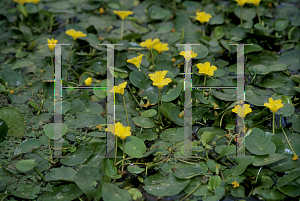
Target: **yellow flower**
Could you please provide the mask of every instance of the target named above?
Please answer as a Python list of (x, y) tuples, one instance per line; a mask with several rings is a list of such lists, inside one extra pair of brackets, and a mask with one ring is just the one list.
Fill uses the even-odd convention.
[(248, 3), (248, 0), (235, 0), (240, 6), (244, 6), (245, 3)]
[(252, 109), (251, 109), (249, 104), (245, 104), (241, 107), (240, 105), (236, 105), (234, 109), (232, 109), (232, 113), (233, 112), (238, 114), (238, 116), (243, 117), (245, 117), (248, 113), (252, 112)]
[(86, 33), (85, 35), (84, 33), (80, 31), (75, 31), (74, 29), (70, 29), (65, 32), (68, 36), (69, 35), (72, 36), (74, 40), (75, 40), (80, 37), (86, 37)]
[(233, 182), (232, 183), (232, 184), (234, 188), (239, 187), (239, 183), (235, 181)]
[(217, 68), (216, 66), (210, 66), (210, 62), (205, 62), (204, 64), (200, 63), (196, 64), (197, 68), (198, 66), (199, 72), (197, 73), (200, 73), (212, 76), (214, 75), (214, 71), (218, 69)]
[(160, 53), (164, 51), (168, 51), (169, 49), (169, 47), (166, 47), (169, 45), (167, 43), (163, 43), (159, 42), (155, 44), (153, 48), (159, 52)]
[(142, 60), (143, 54), (140, 55), (131, 59), (128, 59), (127, 62), (134, 64), (139, 70), (140, 68), (140, 64)]
[(111, 125), (111, 124), (107, 126), (109, 127), (104, 130), (110, 132), (123, 140), (127, 138), (129, 136), (131, 136), (131, 132), (130, 131), (131, 127), (127, 126), (128, 127), (125, 127), (119, 122), (114, 125), (116, 126)]
[(31, 3), (38, 4), (40, 0), (26, 0), (27, 3)]
[(104, 9), (101, 7), (99, 10), (100, 15), (101, 14), (105, 13)]
[(28, 3), (28, 0), (13, 0), (13, 1), (22, 5), (25, 5), (23, 4)]
[(248, 3), (252, 3), (257, 6), (258, 6), (261, 0), (248, 0)]
[(119, 93), (123, 95), (124, 95), (124, 88), (126, 87), (127, 83), (128, 82), (125, 82), (117, 86), (114, 86), (113, 89), (112, 89), (108, 92), (113, 93), (114, 92), (115, 93)]
[(197, 15), (196, 20), (198, 20), (200, 23), (209, 22), (209, 20), (212, 16), (210, 14), (203, 12), (197, 12), (196, 15)]
[(295, 161), (298, 160), (298, 156), (295, 154), (294, 153), (294, 157), (291, 159)]
[(58, 41), (53, 39), (53, 37), (50, 41), (50, 39), (47, 39), (48, 45), (48, 49), (49, 47), (50, 51), (54, 51), (53, 50), (55, 47), (55, 43), (56, 45)]
[(90, 77), (88, 78), (83, 82), (88, 86), (90, 86), (90, 85), (92, 82), (92, 78)]
[(102, 126), (101, 125), (100, 123), (99, 125), (95, 126), (100, 130)]
[(131, 11), (114, 11), (112, 12), (116, 14), (123, 20), (129, 16), (130, 15), (134, 13)]
[(273, 101), (273, 99), (271, 98), (269, 98), (269, 103), (266, 103), (263, 105), (267, 107), (271, 109), (270, 110), (274, 113), (280, 108), (284, 106), (282, 103), (282, 100), (280, 99)]
[(13, 94), (15, 92), (12, 90), (10, 90), (10, 94)]
[(111, 124), (109, 124), (107, 128), (104, 130), (110, 132), (113, 134), (115, 134), (115, 129), (113, 125)]
[(184, 56), (184, 58), (186, 58), (188, 62), (191, 58), (193, 58), (197, 56), (197, 54), (192, 51), (181, 51), (179, 55)]
[(162, 88), (163, 88), (163, 86), (167, 85), (171, 82), (173, 81), (169, 78), (165, 78), (165, 74), (166, 75), (168, 71), (166, 70), (162, 71), (157, 71), (153, 74), (149, 74), (150, 78), (153, 82), (153, 85), (158, 87), (159, 89)]
[(150, 50), (152, 50), (153, 46), (160, 41), (158, 40), (160, 39), (154, 39), (152, 42), (152, 37), (151, 39), (147, 39), (146, 41), (139, 44), (141, 47), (146, 47)]

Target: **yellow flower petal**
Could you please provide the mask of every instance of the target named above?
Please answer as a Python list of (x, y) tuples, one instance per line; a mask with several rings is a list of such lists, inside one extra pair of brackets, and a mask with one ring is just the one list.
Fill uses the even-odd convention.
[(83, 82), (88, 86), (90, 86), (90, 85), (92, 82), (92, 78), (90, 77), (88, 78)]
[(196, 15), (197, 15), (196, 20), (198, 20), (200, 23), (209, 22), (209, 20), (212, 16), (209, 14), (205, 12), (197, 12)]
[(143, 54), (140, 55), (131, 59), (128, 59), (127, 62), (134, 64), (139, 70), (140, 68), (140, 64), (142, 60)]
[(184, 58), (188, 61), (192, 58), (196, 57), (198, 55), (192, 51), (181, 51), (179, 55), (184, 56)]
[(101, 14), (105, 13), (104, 9), (101, 7), (99, 10), (100, 15)]
[(261, 0), (248, 0), (248, 3), (252, 3), (257, 6), (258, 6)]
[(163, 71), (157, 71), (153, 74), (149, 74), (150, 78), (153, 82), (153, 85), (158, 87), (159, 89), (163, 88), (163, 86), (167, 85), (171, 82), (173, 81), (169, 78), (165, 78), (165, 74), (166, 75), (168, 71), (166, 70)]
[(240, 6), (245, 6), (243, 5), (249, 1), (247, 0), (235, 0)]
[(235, 188), (239, 187), (239, 183), (235, 181), (233, 182), (232, 183), (233, 187)]
[(134, 13), (131, 11), (114, 11), (112, 12), (116, 14), (123, 20), (129, 16), (130, 15)]
[(298, 157), (295, 153), (292, 159), (293, 160), (295, 161), (298, 160)]
[(112, 87), (114, 88), (109, 91), (111, 93), (115, 92), (113, 93), (119, 93), (123, 95), (124, 95), (124, 88), (126, 87), (127, 83), (128, 82), (123, 82), (125, 83), (121, 83), (120, 85)]
[(74, 29), (70, 29), (65, 32), (68, 36), (69, 35), (72, 36), (74, 40), (75, 40), (80, 37), (86, 37), (86, 33), (85, 35), (84, 33), (80, 31), (75, 31)]
[(155, 44), (153, 48), (159, 52), (160, 53), (164, 51), (168, 51), (169, 49), (169, 47), (166, 47), (169, 45), (167, 43), (163, 43), (159, 42)]
[(158, 40), (160, 39), (154, 39), (152, 42), (152, 37), (151, 39), (147, 39), (146, 41), (139, 44), (141, 47), (146, 47), (150, 50), (152, 50), (153, 46), (160, 41)]
[(210, 62), (205, 62), (204, 64), (200, 63), (195, 65), (198, 67), (199, 71), (198, 73), (200, 73), (212, 76), (214, 75), (214, 71), (218, 69), (217, 68), (216, 66), (210, 66)]
[(54, 47), (55, 49), (55, 43), (56, 45), (58, 41), (53, 39), (54, 38), (50, 39), (52, 40), (48, 39), (47, 40), (48, 44), (47, 42), (49, 50), (52, 51), (53, 51)]
[(284, 106), (282, 103), (282, 100), (280, 99), (273, 101), (273, 99), (271, 98), (269, 98), (269, 103), (265, 103), (264, 106), (268, 107), (273, 113), (277, 112), (278, 109)]

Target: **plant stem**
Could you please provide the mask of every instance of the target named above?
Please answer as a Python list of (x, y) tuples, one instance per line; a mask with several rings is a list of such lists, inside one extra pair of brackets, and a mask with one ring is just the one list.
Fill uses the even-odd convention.
[(51, 146), (49, 138), (48, 139), (49, 148), (50, 154), (50, 160), (52, 161), (53, 160), (52, 157), (52, 153)]
[(123, 32), (124, 24), (124, 20), (122, 20), (121, 31), (121, 41), (123, 38)]
[(259, 22), (260, 25), (261, 23), (261, 21), (258, 7), (257, 5), (257, 11)]
[(125, 157), (124, 152), (125, 151), (124, 148), (124, 139), (123, 142), (123, 154), (122, 167), (122, 173), (124, 169), (124, 161)]
[(275, 113), (273, 113), (273, 134), (275, 134)]
[(200, 183), (198, 183), (196, 187), (188, 194), (181, 199), (180, 201), (182, 201), (188, 197), (196, 191), (200, 185)]
[[(207, 75), (205, 75), (204, 82), (204, 86), (203, 87), (205, 87), (205, 84)], [(204, 98), (204, 93), (205, 89), (203, 88), (203, 96)]]
[(116, 167), (116, 163), (117, 149), (117, 144), (118, 140), (116, 135), (115, 137), (116, 142), (115, 145), (116, 143), (115, 154), (115, 165)]
[(40, 173), (36, 167), (34, 167), (37, 172), (44, 181), (45, 181), (45, 179), (41, 173)]
[(150, 53), (151, 51), (152, 62), (153, 67), (154, 65), (154, 60), (152, 48), (151, 48)]
[[(158, 106), (158, 110), (160, 117), (161, 122), (163, 126), (164, 127), (165, 127), (162, 120), (162, 117), (159, 111), (159, 105)], [(159, 91), (158, 102), (159, 103), (159, 100), (161, 98), (161, 90), (162, 89), (158, 88)], [(161, 107), (163, 107), (162, 104), (162, 99), (161, 102)], [(160, 97), (160, 98), (159, 98), (159, 97)]]
[(52, 80), (54, 80), (54, 70), (53, 57), (53, 49), (51, 52), (51, 59), (52, 73)]
[[(69, 64), (70, 58), (72, 51), (72, 49), (74, 45), (75, 40), (73, 40), (70, 50), (69, 55), (67, 62), (67, 64)], [(70, 66), (68, 65), (67, 69), (66, 74), (65, 80), (67, 81), (67, 76), (68, 70)]]
[(287, 142), (289, 145), (291, 149), (295, 156), (296, 154), (291, 145), (283, 129), (283, 127), (281, 127), (282, 130), (287, 141)]
[(240, 14), (240, 23), (242, 26), (242, 7), (241, 5)]
[(123, 100), (126, 114), (127, 122), (128, 127), (129, 126), (129, 122), (128, 117), (126, 105), (124, 95), (121, 96), (123, 96)]
[(131, 89), (129, 85), (128, 86), (128, 87), (130, 91), (131, 94), (139, 106), (141, 110), (143, 109), (140, 104), (136, 98), (133, 94)]
[(204, 24), (202, 22), (202, 37), (204, 37)]
[(180, 42), (181, 45), (182, 43), (183, 38), (184, 40), (184, 28), (182, 28), (182, 36)]

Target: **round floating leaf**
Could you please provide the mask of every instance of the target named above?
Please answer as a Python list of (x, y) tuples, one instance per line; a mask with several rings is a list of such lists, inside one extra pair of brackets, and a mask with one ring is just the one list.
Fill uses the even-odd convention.
[(18, 109), (10, 107), (4, 107), (0, 109), (0, 119), (2, 119), (6, 122), (9, 129), (8, 132), (8, 136), (13, 136), (17, 138), (22, 138), (25, 130), (24, 118), (22, 114)]
[(6, 71), (0, 72), (0, 77), (4, 78), (4, 79), (6, 83), (5, 87), (18, 87), (24, 84), (24, 80), (21, 74), (22, 73), (19, 73), (15, 71), (10, 71), (4, 70)]
[(254, 45), (245, 45), (244, 48), (245, 49), (244, 54), (247, 54), (253, 52), (258, 52), (263, 50), (264, 49), (260, 46), (256, 44), (252, 44)]
[(283, 159), (287, 157), (285, 155), (273, 153), (273, 154), (266, 155), (260, 156), (255, 156), (253, 160), (253, 165), (256, 166), (262, 166), (274, 163)]
[(65, 165), (70, 166), (74, 166), (79, 164), (83, 164), (93, 153), (94, 152), (90, 149), (86, 147), (79, 147), (77, 151), (73, 153), (67, 158), (62, 158), (60, 162)]
[(175, 170), (174, 175), (176, 177), (180, 179), (189, 179), (198, 175), (200, 175), (204, 173), (203, 169), (201, 168), (199, 164), (184, 164), (183, 167), (180, 168)]
[(255, 66), (250, 66), (250, 67), (249, 69), (252, 75), (257, 75), (255, 74), (261, 75), (265, 75), (269, 73), (270, 72), (272, 71), (266, 66), (262, 65), (253, 65)]
[(144, 142), (145, 140), (152, 141), (154, 140), (158, 137), (157, 133), (153, 132), (152, 129), (145, 129), (139, 136), (139, 138), (143, 140)]
[(269, 66), (269, 69), (272, 71), (283, 71), (287, 69), (289, 67), (285, 64), (276, 64)]
[(230, 101), (236, 101), (236, 94), (231, 95), (224, 93), (216, 91), (213, 91), (213, 95), (217, 98), (221, 100)]
[(279, 79), (275, 77), (277, 76), (274, 76), (274, 73), (271, 74), (271, 73), (267, 75), (263, 78), (263, 81), (259, 83), (260, 88), (261, 87), (268, 88), (279, 88), (284, 86), (284, 83), (277, 80)]
[(300, 195), (299, 186), (293, 185), (288, 185), (278, 188), (278, 190), (290, 197), (296, 197)]
[(74, 200), (82, 195), (83, 193), (77, 186), (77, 185), (72, 183), (72, 184), (65, 185), (61, 185), (52, 189), (54, 191), (52, 192), (48, 191), (39, 196), (37, 200), (40, 201), (59, 201), (63, 200), (66, 201), (70, 201)]
[(281, 177), (277, 180), (276, 186), (281, 187), (282, 187), (295, 180), (300, 177), (300, 172), (296, 171), (294, 171), (290, 173)]
[(190, 182), (190, 180), (177, 179), (172, 173), (169, 173), (168, 176), (164, 176), (160, 173), (156, 173), (155, 175), (152, 175), (148, 177), (144, 180), (145, 185), (144, 189), (150, 194), (154, 195), (155, 196), (171, 196), (179, 194)]
[(118, 175), (118, 172), (116, 166), (115, 168), (114, 162), (110, 159), (108, 158), (104, 158), (103, 163), (103, 173), (107, 176), (113, 179), (117, 179), (121, 178), (121, 175)]
[(165, 116), (170, 120), (172, 121), (179, 126), (183, 126), (183, 117), (180, 117), (179, 115), (181, 111), (180, 112), (180, 107), (177, 106), (170, 102), (166, 103), (163, 103), (163, 110), (160, 111), (160, 115), (161, 114)]
[(275, 113), (277, 114), (281, 114), (283, 116), (290, 116), (294, 114), (294, 107), (291, 105), (286, 103), (282, 103), (284, 104), (284, 107), (277, 109), (279, 110)]
[(160, 7), (155, 7), (155, 8), (151, 10), (149, 14), (150, 14), (150, 18), (158, 20), (158, 19), (162, 19), (169, 15), (169, 11)]
[(156, 115), (157, 113), (157, 111), (153, 109), (148, 109), (150, 110), (147, 110), (141, 114), (141, 116), (148, 117), (152, 117)]
[(216, 175), (216, 176), (211, 177), (208, 184), (208, 188), (214, 190), (218, 187), (219, 187), (221, 183), (221, 179), (220, 177)]
[(130, 195), (126, 190), (118, 188), (116, 185), (109, 183), (103, 183), (102, 193), (102, 197), (104, 201), (132, 201), (132, 199)]
[[(243, 8), (242, 17), (243, 20), (251, 20), (255, 17), (256, 13), (254, 9), (249, 9)], [(240, 8), (241, 10), (240, 6), (236, 7), (235, 6), (234, 13), (238, 18), (240, 18)]]
[(77, 171), (70, 167), (62, 167), (60, 168), (56, 168), (54, 169), (50, 172), (45, 175), (45, 181), (49, 181), (47, 182), (54, 181), (63, 181), (72, 182), (76, 181), (74, 180), (76, 172)]
[(282, 31), (288, 26), (289, 22), (289, 20), (285, 19), (279, 19), (281, 20), (276, 20), (275, 25), (275, 29), (278, 31)]
[(89, 200), (91, 200), (93, 195), (96, 191), (96, 187), (98, 184), (99, 181), (100, 183), (102, 179), (102, 175), (98, 167), (88, 166), (82, 166), (77, 172), (75, 176), (75, 182), (78, 187), (84, 192), (88, 199)]
[(293, 81), (300, 84), (300, 76), (298, 75), (294, 75), (291, 77), (292, 81)]
[(128, 166), (127, 167), (128, 171), (133, 174), (137, 174), (141, 173), (145, 171), (145, 168), (140, 168), (139, 166), (135, 165), (130, 165)]
[(126, 141), (124, 146), (125, 152), (126, 154), (131, 156), (132, 157), (139, 158), (143, 157), (143, 155), (146, 151), (146, 146), (142, 140), (137, 137), (133, 136), (130, 136), (126, 138)]
[(133, 117), (132, 119), (135, 124), (140, 127), (145, 128), (150, 128), (154, 127), (154, 122), (150, 119), (148, 117), (142, 116), (138, 116), (140, 117)]
[[(67, 131), (67, 127), (68, 128), (66, 124), (62, 123), (49, 123), (45, 125), (43, 129), (44, 129), (45, 134), (51, 139), (56, 140), (60, 139)], [(61, 133), (55, 133), (56, 129), (57, 131), (59, 129), (63, 132)]]
[[(71, 114), (75, 114), (74, 113), (82, 111), (84, 109), (85, 105), (82, 101), (77, 98), (75, 99), (73, 99), (71, 103), (71, 107), (69, 111), (67, 111)], [(95, 94), (96, 96), (98, 95), (96, 94)], [(100, 88), (99, 90), (101, 90)]]
[(129, 76), (129, 79), (130, 81), (134, 86), (139, 88), (141, 84), (142, 81), (146, 79), (146, 77), (144, 73), (140, 71), (132, 71)]
[(170, 128), (165, 130), (160, 134), (160, 138), (164, 141), (171, 142), (180, 142), (185, 141), (183, 140), (189, 136), (186, 136), (185, 138), (184, 133), (184, 128)]
[(164, 27), (160, 27), (157, 31), (158, 34), (169, 33), (170, 33), (173, 28), (169, 26), (162, 26)]
[(15, 190), (11, 192), (13, 193), (10, 193), (14, 196), (25, 199), (35, 199), (38, 195), (36, 194), (39, 194), (39, 190), (40, 190), (38, 186), (26, 185), (22, 185), (20, 186)]
[(275, 144), (266, 138), (262, 137), (254, 136), (250, 135), (245, 138), (245, 145), (248, 150), (252, 153), (258, 155), (263, 155), (275, 153), (276, 149), (276, 148)]
[(37, 164), (35, 161), (35, 159), (30, 159), (28, 160), (21, 160), (17, 162), (16, 167), (19, 171), (25, 172), (30, 170), (34, 168)]
[(36, 139), (29, 139), (24, 141), (23, 140), (22, 144), (21, 144), (15, 149), (14, 154), (15, 156), (22, 153), (27, 153), (32, 151), (32, 150), (41, 146), (41, 144), (40, 140)]
[(183, 88), (183, 82), (180, 82), (176, 88), (174, 88), (170, 89), (167, 93), (162, 95), (162, 100), (163, 102), (167, 102), (175, 100), (180, 94)]

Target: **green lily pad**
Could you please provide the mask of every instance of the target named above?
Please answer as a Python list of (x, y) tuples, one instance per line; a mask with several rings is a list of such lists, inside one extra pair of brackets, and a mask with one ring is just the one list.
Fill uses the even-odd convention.
[(39, 192), (39, 188), (38, 186), (26, 185), (23, 185), (19, 186), (16, 190), (12, 191), (11, 195), (18, 197), (18, 198), (29, 199), (34, 199), (39, 195), (37, 195)]
[(102, 193), (102, 197), (104, 201), (132, 201), (132, 199), (130, 195), (126, 190), (118, 188), (116, 185), (109, 183), (105, 183), (103, 184)]
[(290, 197), (296, 197), (300, 195), (299, 186), (293, 185), (287, 185), (282, 187), (276, 188), (280, 191), (286, 195)]
[[(255, 9), (251, 9), (243, 8), (242, 17), (243, 20), (250, 20), (254, 18), (256, 14)], [(237, 7), (235, 7), (234, 12), (235, 15), (239, 18), (240, 18), (240, 11), (241, 7), (239, 6)]]
[(134, 86), (139, 88), (141, 84), (142, 81), (146, 79), (146, 77), (144, 73), (140, 71), (132, 71), (130, 74), (129, 79), (130, 81)]
[(253, 165), (255, 166), (259, 166), (268, 165), (276, 162), (286, 158), (286, 156), (281, 154), (272, 153), (272, 154), (260, 156), (255, 156), (253, 160)]
[(79, 164), (83, 164), (93, 153), (94, 152), (90, 149), (86, 147), (79, 147), (76, 152), (72, 153), (68, 158), (62, 158), (60, 162), (65, 165), (72, 166), (78, 165)]
[(48, 191), (39, 196), (37, 200), (40, 201), (54, 201), (59, 200), (70, 201), (74, 200), (82, 195), (83, 193), (77, 186), (77, 185), (72, 183), (72, 184), (65, 185), (61, 185), (53, 188), (53, 192), (50, 192)]
[[(45, 133), (50, 139), (57, 140), (61, 138), (66, 133), (68, 128), (66, 124), (62, 123), (49, 123), (45, 125), (43, 129)], [(55, 129), (59, 129), (60, 127), (62, 132), (61, 134), (59, 133), (55, 133)]]
[(131, 156), (132, 157), (139, 158), (143, 157), (143, 155), (146, 151), (146, 147), (143, 141), (137, 137), (133, 136), (130, 136), (126, 138), (125, 146), (124, 144), (125, 153)]
[(14, 154), (15, 156), (22, 153), (26, 153), (30, 152), (35, 149), (41, 146), (41, 144), (42, 144), (40, 140), (36, 139), (30, 139), (23, 141), (22, 144), (21, 144), (15, 149)]
[(282, 71), (287, 70), (288, 66), (286, 64), (282, 64), (278, 63), (279, 64), (276, 64), (269, 66), (269, 69), (272, 71)]
[(163, 103), (163, 110), (159, 112), (161, 113), (159, 114), (161, 114), (168, 118), (168, 119), (172, 121), (179, 126), (183, 126), (183, 118), (179, 117), (179, 115), (181, 111), (180, 112), (180, 107), (176, 106), (171, 102), (167, 102), (169, 103)]
[(62, 167), (58, 168), (54, 168), (51, 172), (47, 173), (44, 177), (45, 177), (45, 181), (62, 181), (73, 182), (75, 181), (74, 177), (75, 179), (76, 170), (70, 167)]
[(157, 111), (153, 109), (148, 109), (150, 110), (147, 110), (141, 114), (141, 116), (148, 117), (152, 117), (156, 115), (157, 113)]
[(195, 189), (198, 184), (199, 186), (192, 194), (192, 195), (197, 196), (206, 196), (213, 195), (213, 193), (212, 192), (208, 190), (207, 185), (203, 185), (201, 182), (201, 179), (199, 177), (195, 177), (191, 179), (189, 184), (184, 190), (185, 193), (190, 193)]
[(24, 84), (24, 80), (21, 74), (15, 71), (10, 71), (6, 70), (2, 72), (0, 72), (0, 77), (2, 77), (5, 81), (6, 85), (4, 86), (9, 87), (18, 87)]
[(180, 168), (175, 170), (174, 175), (176, 177), (180, 179), (189, 179), (191, 178), (205, 173), (199, 164), (184, 164), (184, 166)]
[(0, 109), (0, 119), (2, 119), (6, 122), (9, 129), (8, 132), (8, 136), (12, 136), (18, 138), (22, 138), (25, 130), (24, 118), (22, 114), (18, 109), (10, 107), (4, 107)]
[(37, 164), (35, 161), (35, 159), (30, 159), (28, 160), (21, 160), (17, 162), (16, 167), (19, 171), (25, 172), (30, 170), (34, 168)]
[(156, 173), (155, 175), (152, 175), (148, 177), (144, 180), (145, 187), (144, 188), (148, 193), (153, 195), (156, 196), (171, 196), (179, 194), (190, 182), (189, 178), (186, 180), (178, 179), (171, 173), (167, 175), (169, 176), (164, 176), (160, 173)]
[[(75, 114), (74, 113), (82, 111), (84, 109), (85, 105), (82, 101), (76, 98), (77, 99), (73, 99), (71, 102), (71, 107), (69, 111), (67, 111), (71, 114)], [(97, 96), (96, 93), (95, 95)]]
[(276, 186), (281, 187), (282, 187), (295, 180), (300, 177), (300, 172), (296, 171), (294, 171), (290, 173), (286, 175), (285, 175), (277, 180)]
[(258, 155), (263, 155), (275, 153), (276, 149), (276, 147), (274, 143), (267, 139), (268, 138), (254, 136), (250, 135), (245, 138), (245, 145), (248, 150), (252, 153)]
[(249, 70), (253, 76), (254, 75), (258, 74), (261, 75), (265, 75), (269, 73), (270, 72), (272, 71), (266, 66), (264, 65), (253, 65), (255, 66), (250, 66)]
[(166, 93), (162, 95), (162, 100), (163, 102), (167, 102), (175, 100), (180, 94), (183, 88), (183, 82), (180, 82), (176, 88), (171, 89)]
[(139, 166), (135, 165), (131, 165), (127, 166), (128, 171), (133, 174), (139, 174), (145, 171), (145, 168), (140, 168)]
[(102, 175), (98, 167), (88, 166), (81, 166), (81, 167), (76, 173), (75, 178), (75, 182), (82, 192), (84, 192), (88, 199), (91, 200), (93, 195), (96, 191), (96, 187), (98, 184), (98, 182), (102, 182)]
[(288, 26), (289, 22), (289, 20), (285, 19), (278, 19), (280, 20), (276, 20), (275, 23), (275, 29), (278, 31), (282, 31)]
[(152, 120), (145, 116), (140, 116), (138, 117), (133, 117), (132, 119), (135, 124), (140, 127), (145, 128), (150, 128), (154, 127), (154, 122)]
[(170, 142), (180, 142), (184, 141), (186, 137), (188, 137), (187, 135), (185, 138), (184, 133), (184, 128), (180, 127), (181, 128), (172, 128), (164, 130), (160, 135), (160, 137), (163, 141)]
[(114, 164), (113, 160), (112, 160), (108, 158), (104, 158), (103, 161), (103, 173), (107, 176), (113, 179), (117, 179), (121, 178), (121, 175), (118, 175), (118, 172), (116, 166)]
[(221, 183), (221, 179), (220, 176), (214, 175), (216, 176), (211, 177), (208, 184), (208, 188), (212, 190), (214, 190), (218, 187), (219, 187)]

